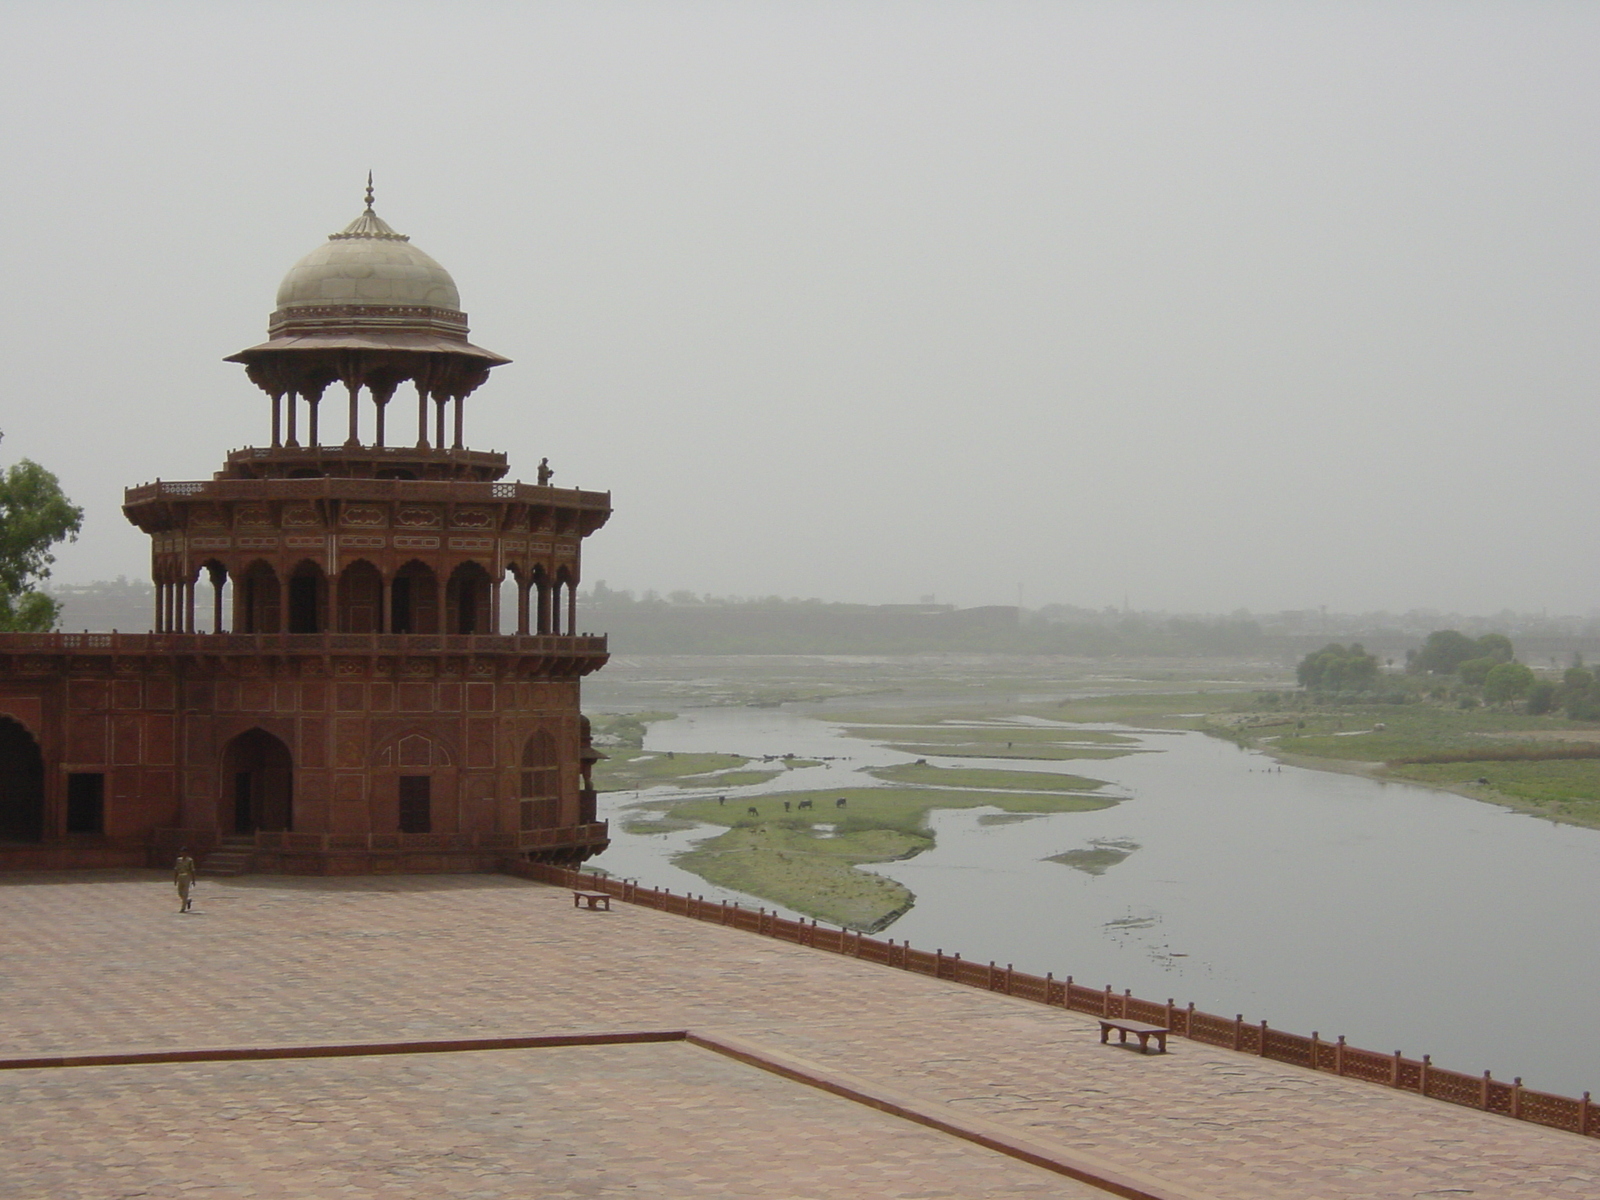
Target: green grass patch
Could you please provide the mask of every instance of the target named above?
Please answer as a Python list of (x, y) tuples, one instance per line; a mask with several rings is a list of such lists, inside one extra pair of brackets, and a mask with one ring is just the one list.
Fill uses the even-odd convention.
[(907, 728), (891, 726), (845, 726), (845, 732), (850, 736), (883, 744), (893, 749), (921, 757), (931, 756), (1050, 760), (1113, 758), (1135, 751), (1118, 747), (1135, 743), (1135, 739), (1116, 734), (1030, 726), (958, 726), (937, 724)]
[(730, 789), (764, 783), (783, 773), (780, 769), (747, 769), (730, 771), (725, 773), (702, 778), (695, 777), (678, 781), (679, 787), (710, 787)]
[(1105, 786), (1105, 781), (1069, 774), (974, 768), (945, 768), (927, 764), (915, 763), (870, 769), (868, 773), (887, 782), (959, 788), (994, 788), (1036, 791), (1090, 791)]
[(641, 749), (648, 726), (653, 723), (673, 719), (677, 713), (665, 711), (645, 711), (632, 713), (590, 713), (591, 734), (598, 743), (623, 749)]
[(1573, 725), (1564, 719), (1485, 709), (1462, 710), (1428, 703), (1402, 706), (1354, 706), (1333, 711), (1308, 710), (1295, 716), (1294, 724), (1269, 728), (1263, 732), (1278, 735), (1269, 745), (1283, 752), (1314, 757), (1373, 762), (1477, 751), (1505, 752), (1513, 743), (1505, 735), (1535, 735)]
[(1052, 710), (1039, 710), (1036, 705), (1025, 709), (1011, 705), (1002, 707), (925, 712), (826, 714), (824, 720), (846, 726), (849, 736), (876, 738), (898, 736), (932, 741), (947, 738), (972, 738), (1019, 742), (1068, 740), (1112, 745), (1137, 743), (1136, 737), (1109, 731), (1076, 729), (1069, 726), (1054, 727), (1008, 722), (1008, 718), (1018, 716), (1040, 716), (1053, 720), (1059, 719)]
[(698, 827), (695, 822), (677, 820), (668, 815), (655, 819), (631, 814), (621, 818), (621, 827), (624, 832), (635, 835), (647, 835), (677, 832)]
[(893, 880), (856, 869), (860, 864), (908, 858), (933, 844), (931, 837), (887, 829), (861, 830), (828, 838), (809, 828), (773, 824), (734, 828), (675, 858), (675, 864), (713, 883), (761, 897), (829, 923), (863, 931), (876, 931), (912, 904), (910, 890)]
[(1595, 727), (1556, 715), (1533, 716), (1509, 710), (1488, 708), (1462, 709), (1438, 702), (1401, 705), (1345, 705), (1329, 708), (1313, 707), (1219, 723), (1212, 731), (1289, 756), (1377, 765), (1368, 770), (1383, 777), (1430, 784), (1568, 823), (1600, 828), (1600, 759), (1589, 755), (1600, 753), (1591, 742), (1560, 740), (1564, 732), (1590, 733)]
[(1574, 760), (1408, 764), (1393, 766), (1384, 773), (1386, 777), (1449, 787), (1487, 800), (1504, 798), (1518, 808), (1561, 821), (1600, 828), (1600, 760)]
[[(677, 818), (731, 826), (748, 826), (777, 821), (799, 828), (821, 823), (838, 825), (839, 832), (883, 828), (919, 835), (926, 833), (925, 816), (932, 809), (994, 807), (1011, 812), (1044, 813), (1092, 811), (1115, 805), (1115, 798), (1036, 792), (991, 792), (923, 787), (876, 787), (818, 791), (788, 792), (728, 800), (725, 805), (710, 797), (671, 804), (669, 811)], [(809, 800), (813, 808), (802, 810), (799, 804)], [(842, 808), (835, 804), (840, 797), (848, 802)], [(754, 817), (747, 811), (756, 808)]]
[[(861, 864), (906, 858), (934, 844), (925, 821), (930, 809), (992, 807), (1019, 814), (1089, 811), (1111, 806), (1115, 799), (1041, 792), (984, 792), (926, 787), (889, 787), (774, 794), (719, 803), (713, 798), (676, 802), (668, 808), (668, 819), (732, 826), (729, 832), (710, 839), (675, 860), (677, 864), (711, 882), (774, 901), (799, 912), (855, 929), (876, 930), (904, 910), (913, 898), (900, 884), (857, 869)], [(811, 801), (812, 809), (800, 810), (801, 801)]]
[(1046, 761), (1061, 761), (1079, 759), (1108, 759), (1121, 757), (1136, 751), (1064, 744), (1041, 743), (1008, 745), (1004, 742), (940, 743), (895, 742), (883, 743), (887, 748), (920, 757), (950, 757)]
[(1056, 720), (1091, 723), (1124, 723), (1156, 728), (1200, 728), (1207, 714), (1233, 712), (1250, 705), (1254, 692), (1230, 689), (1217, 691), (1152, 694), (1129, 694), (1070, 699), (1046, 706), (1032, 706), (1026, 710), (1030, 714)]
[(849, 736), (879, 739), (895, 737), (930, 742), (950, 741), (957, 742), (992, 741), (1009, 742), (1017, 745), (1050, 744), (1065, 741), (1111, 746), (1136, 744), (1138, 738), (1106, 731), (1075, 729), (1069, 726), (1050, 727), (1042, 726), (939, 721), (921, 724), (907, 723), (853, 724), (844, 728)]
[(1111, 867), (1123, 861), (1135, 851), (1141, 848), (1140, 844), (1124, 838), (1092, 840), (1088, 849), (1079, 849), (1048, 857), (1045, 861), (1056, 862), (1094, 876), (1102, 875)]
[(609, 757), (596, 764), (594, 775), (596, 788), (600, 791), (637, 790), (668, 783), (677, 783), (681, 786), (704, 786), (715, 781), (705, 780), (684, 784), (684, 777), (702, 775), (714, 771), (742, 767), (751, 760), (743, 756), (711, 753), (676, 753), (620, 750), (612, 752)]

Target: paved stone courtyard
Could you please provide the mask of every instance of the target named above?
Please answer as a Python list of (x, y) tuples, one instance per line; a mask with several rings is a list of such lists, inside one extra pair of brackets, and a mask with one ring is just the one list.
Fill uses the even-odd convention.
[[(1600, 1142), (1175, 1039), (1169, 1056), (1143, 1056), (1100, 1044), (1093, 1019), (622, 904), (609, 913), (573, 910), (568, 892), (506, 878), (471, 876), (333, 880), (254, 877), (200, 883), (195, 914), (178, 916), (171, 884), (157, 872), (0, 877), (0, 1056), (678, 1029), (717, 1031), (968, 1114), (1216, 1200), (1452, 1196), (1554, 1200), (1600, 1196)], [(1089, 1197), (1106, 1193), (976, 1145), (679, 1042), (368, 1057), (21, 1069), (0, 1072), (0, 1197), (69, 1200), (149, 1195), (272, 1197)]]

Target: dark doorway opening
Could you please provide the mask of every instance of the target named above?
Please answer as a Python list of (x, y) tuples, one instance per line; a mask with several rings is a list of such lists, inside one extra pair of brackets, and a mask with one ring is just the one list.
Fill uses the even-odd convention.
[(264, 562), (255, 562), (240, 580), (236, 596), (235, 628), (242, 633), (280, 633), (280, 619), (279, 582), (271, 567)]
[(492, 587), (488, 572), (478, 563), (468, 562), (460, 565), (451, 576), (447, 586), (448, 632), (462, 635), (485, 634), (491, 632), (491, 609)]
[(36, 842), (42, 840), (44, 824), (44, 768), (38, 745), (26, 729), (18, 722), (9, 718), (0, 718), (0, 840)]
[(67, 781), (67, 832), (78, 834), (101, 834), (104, 828), (104, 774), (99, 772), (69, 773)]
[(309, 572), (293, 575), (289, 581), (289, 632), (293, 634), (312, 634), (321, 632), (319, 617), (319, 578)]
[(337, 631), (351, 633), (367, 633), (380, 632), (384, 583), (376, 567), (363, 559), (349, 565), (338, 579), (338, 612)]
[(399, 829), (405, 833), (431, 833), (431, 776), (408, 775), (399, 777)]
[(395, 574), (390, 585), (391, 595), (390, 632), (401, 634), (434, 634), (439, 632), (438, 593), (436, 578), (431, 570), (423, 564), (413, 561), (408, 563)]
[(392, 584), (391, 609), (391, 632), (404, 634), (413, 632), (412, 597), (411, 578), (406, 576), (396, 577)]
[(286, 831), (292, 828), (293, 794), (293, 771), (291, 754), (282, 741), (258, 728), (243, 733), (230, 742), (225, 755), (224, 778), (230, 785), (222, 821), (236, 834), (249, 834), (259, 831)]

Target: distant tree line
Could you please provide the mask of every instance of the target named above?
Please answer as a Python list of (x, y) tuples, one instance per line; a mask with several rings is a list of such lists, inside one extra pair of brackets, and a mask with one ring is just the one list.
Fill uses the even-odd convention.
[(1573, 719), (1600, 720), (1600, 682), (1577, 654), (1560, 680), (1540, 676), (1527, 665), (1516, 660), (1513, 642), (1504, 634), (1491, 632), (1472, 639), (1454, 629), (1430, 632), (1421, 647), (1407, 652), (1404, 679), (1384, 678), (1376, 656), (1367, 653), (1361, 644), (1331, 643), (1305, 656), (1297, 666), (1297, 682), (1310, 694), (1326, 696), (1337, 694), (1374, 695), (1382, 690), (1386, 698), (1405, 700), (1454, 700), (1459, 706), (1522, 704), (1526, 712), (1537, 715), (1561, 711)]

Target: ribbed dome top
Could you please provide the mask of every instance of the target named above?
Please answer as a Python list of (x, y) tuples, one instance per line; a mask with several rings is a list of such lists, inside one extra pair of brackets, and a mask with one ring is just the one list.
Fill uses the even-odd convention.
[(277, 309), (329, 305), (394, 306), (421, 306), (460, 311), (459, 291), (447, 270), (376, 215), (369, 200), (366, 210), (343, 230), (330, 236), (328, 242), (303, 257), (288, 271), (277, 293)]

